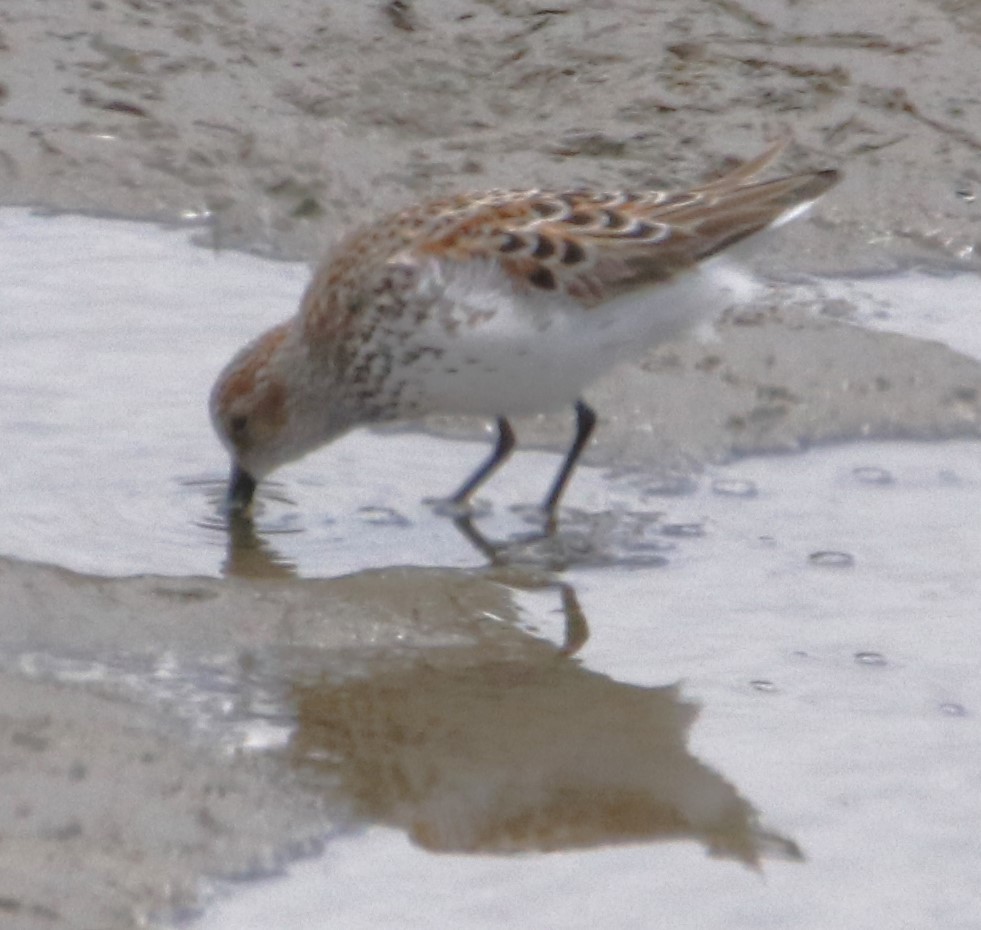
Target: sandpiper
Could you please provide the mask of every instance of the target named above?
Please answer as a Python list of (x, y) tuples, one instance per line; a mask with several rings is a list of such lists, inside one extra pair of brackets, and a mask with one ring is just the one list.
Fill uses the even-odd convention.
[(542, 504), (548, 524), (553, 526), (557, 505), (597, 420), (582, 390), (617, 363), (682, 334), (732, 302), (727, 280), (733, 264), (725, 250), (804, 211), (838, 179), (833, 169), (758, 181), (784, 145), (780, 142), (723, 177), (683, 191), (498, 190), (447, 197), (414, 205), (351, 233), (316, 270), (295, 316), (258, 337), (233, 358), (216, 382), (209, 401), (213, 423), (233, 462), (227, 502), (232, 510), (246, 510), (260, 481), (272, 471), (359, 426), (437, 413), (476, 415), (496, 419), (497, 441), (492, 453), (449, 500), (462, 512), (474, 493), (507, 458), (516, 444), (509, 418), (572, 406), (576, 414), (576, 435)]

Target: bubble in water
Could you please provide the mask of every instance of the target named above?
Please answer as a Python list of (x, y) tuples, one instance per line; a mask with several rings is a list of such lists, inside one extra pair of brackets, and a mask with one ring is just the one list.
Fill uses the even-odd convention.
[(865, 484), (884, 486), (893, 484), (895, 480), (892, 474), (886, 469), (874, 466), (862, 466), (852, 469), (852, 475), (858, 481)]
[(973, 204), (977, 198), (976, 190), (969, 181), (963, 180), (955, 186), (955, 194), (963, 201), (969, 204)]
[(881, 653), (870, 651), (861, 651), (854, 654), (855, 661), (861, 664), (869, 666), (883, 666), (887, 664), (887, 660)]
[(713, 493), (722, 496), (745, 498), (755, 498), (758, 494), (758, 489), (754, 482), (749, 480), (737, 479), (717, 479), (712, 482), (711, 488)]
[(955, 702), (945, 702), (940, 705), (940, 710), (945, 716), (956, 717), (963, 717), (967, 716), (967, 709), (962, 705)]
[(403, 527), (411, 525), (409, 519), (390, 507), (376, 507), (366, 506), (358, 509), (358, 513), (363, 522), (378, 526), (396, 526)]
[(750, 681), (750, 686), (755, 690), (766, 693), (771, 693), (776, 691), (777, 687), (772, 681), (763, 679), (758, 679)]
[(834, 568), (849, 568), (853, 566), (855, 561), (854, 557), (849, 553), (841, 551), (823, 550), (809, 554), (808, 561), (813, 565), (821, 567)]
[(190, 223), (202, 223), (212, 218), (213, 214), (211, 210), (205, 207), (198, 209), (185, 209), (180, 212), (180, 218), (184, 221)]

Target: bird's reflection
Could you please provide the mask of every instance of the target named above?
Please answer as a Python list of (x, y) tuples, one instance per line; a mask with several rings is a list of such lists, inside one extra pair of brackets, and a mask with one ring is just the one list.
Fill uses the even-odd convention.
[[(452, 522), (464, 539), (489, 561), (486, 577), (520, 590), (555, 590), (558, 594), (565, 625), (563, 652), (570, 655), (578, 651), (589, 637), (587, 621), (574, 588), (569, 584), (529, 562), (511, 565), (506, 555), (517, 547), (513, 540), (494, 542), (480, 532), (470, 517), (457, 517)], [(252, 579), (284, 579), (297, 577), (296, 565), (278, 553), (269, 538), (258, 531), (251, 516), (241, 513), (232, 513), (227, 520), (227, 545), (223, 571), (224, 576)], [(536, 534), (527, 540), (548, 539), (544, 534)]]
[(232, 577), (256, 579), (261, 578), (277, 578), (281, 579), (298, 577), (295, 564), (280, 555), (266, 537), (257, 532), (253, 519), (248, 515), (240, 513), (231, 513), (227, 519), (227, 543), (225, 560), (222, 567), (223, 574), (227, 577)]
[(429, 850), (503, 853), (556, 850), (684, 838), (702, 843), (709, 852), (755, 865), (764, 854), (800, 857), (794, 843), (759, 828), (755, 811), (729, 782), (689, 753), (685, 740), (698, 708), (680, 698), (676, 687), (642, 687), (625, 684), (587, 670), (552, 651), (529, 649), (519, 656), (490, 659), (474, 650), (448, 649), (417, 657), (378, 661), (366, 676), (347, 681), (326, 676), (294, 686), (298, 725), (289, 749), (294, 766), (318, 774), (351, 805), (356, 818), (398, 827)]
[[(425, 633), (412, 648), (364, 647), (340, 656), (325, 649), (320, 665), (308, 661), (286, 673), (296, 725), (285, 754), (289, 763), (330, 800), (334, 809), (348, 809), (357, 820), (384, 823), (405, 830), (416, 843), (430, 850), (496, 852), (545, 851), (682, 838), (698, 841), (710, 852), (755, 865), (764, 854), (800, 857), (795, 843), (760, 828), (755, 810), (730, 783), (687, 751), (687, 736), (698, 707), (681, 698), (676, 687), (645, 687), (619, 682), (570, 660), (589, 635), (586, 619), (573, 586), (549, 571), (511, 560), (513, 544), (488, 541), (468, 518), (456, 520), (457, 529), (490, 563), (482, 570), (416, 568), (367, 572), (332, 582), (297, 579), (291, 586), (291, 610), (297, 611), (305, 588), (322, 603), (324, 585), (343, 584), (346, 598), (361, 591), (368, 613), (382, 600), (404, 626), (406, 643)], [(248, 519), (240, 516), (230, 527), (227, 573), (255, 579), (282, 578), (291, 573)], [(555, 590), (565, 617), (565, 639), (558, 645), (527, 632), (514, 596), (520, 590)], [(447, 634), (432, 645), (434, 630)]]

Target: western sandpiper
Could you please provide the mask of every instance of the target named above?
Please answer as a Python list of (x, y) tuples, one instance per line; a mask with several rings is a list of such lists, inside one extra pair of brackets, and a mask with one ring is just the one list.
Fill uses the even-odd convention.
[(576, 414), (576, 436), (543, 503), (546, 518), (552, 526), (558, 502), (597, 419), (581, 391), (618, 362), (678, 336), (732, 301), (722, 250), (796, 216), (836, 182), (837, 173), (829, 169), (760, 182), (757, 178), (783, 148), (779, 143), (723, 177), (683, 191), (497, 190), (438, 199), (412, 206), (347, 236), (313, 275), (297, 314), (243, 348), (221, 373), (209, 399), (213, 423), (233, 462), (227, 502), (234, 511), (248, 508), (258, 482), (276, 468), (362, 425), (442, 413), (494, 417), (499, 435), (492, 454), (449, 500), (463, 511), (477, 488), (509, 457), (515, 442), (509, 418), (572, 406)]

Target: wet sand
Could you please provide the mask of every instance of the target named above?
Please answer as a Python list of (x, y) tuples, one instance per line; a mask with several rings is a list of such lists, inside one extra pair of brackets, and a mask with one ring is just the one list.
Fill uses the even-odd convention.
[[(981, 20), (969, 5), (905, 4), (662, 4), (654, 15), (634, 3), (584, 4), (546, 10), (524, 2), (342, 5), (296, 2), (274, 17), (265, 3), (138, 4), (101, 0), (88, 5), (15, 3), (0, 10), (0, 199), (4, 204), (199, 223), (204, 244), (310, 260), (350, 222), (421, 195), (449, 189), (537, 184), (658, 185), (691, 182), (759, 150), (765, 138), (789, 126), (796, 137), (782, 164), (787, 170), (838, 165), (847, 177), (809, 222), (792, 226), (759, 261), (760, 271), (779, 281), (803, 272), (864, 273), (912, 266), (977, 268), (981, 134), (975, 67)], [(358, 735), (318, 730), (345, 708), (413, 690), (403, 649), (431, 650), (436, 691), (452, 704), (458, 669), (484, 669), (487, 688), (529, 678), (552, 683), (540, 700), (572, 690), (589, 706), (610, 683), (561, 662), (576, 647), (576, 611), (548, 571), (397, 569), (331, 580), (294, 579), (254, 541), (241, 541), (224, 578), (104, 577), (6, 558), (0, 564), (0, 651), (9, 658), (0, 674), (0, 913), (5, 926), (123, 928), (191, 913), (208, 894), (202, 880), (270, 874), (343, 822), (361, 817), (402, 825), (430, 848), (506, 847), (534, 812), (517, 811), (510, 822), (462, 836), (448, 832), (440, 812), (409, 824), (384, 781), (358, 781), (360, 793), (325, 794), (314, 766), (218, 746), (113, 681), (141, 677), (146, 656), (215, 657), (214, 673), (241, 681), (257, 666), (271, 682), (293, 681), (301, 728), (293, 748), (305, 761), (342, 746), (354, 773), (378, 768), (378, 746), (349, 746)], [(850, 328), (847, 307), (786, 307), (774, 296), (722, 326), (718, 343), (680, 345), (602, 384), (595, 395), (607, 422), (592, 461), (679, 473), (734, 454), (794, 450), (815, 442), (858, 438), (978, 436), (981, 419), (979, 364), (950, 350)], [(794, 842), (758, 825), (749, 801), (683, 749), (693, 712), (667, 688), (629, 694), (617, 688), (608, 709), (662, 731), (678, 784), (703, 778), (726, 823), (679, 820), (676, 784), (667, 785), (666, 821), (653, 804), (620, 812), (653, 839), (676, 831), (742, 861), (795, 853)], [(523, 632), (512, 592), (538, 584), (550, 590), (565, 610), (566, 628), (549, 642)], [(544, 803), (539, 843), (612, 842), (609, 816), (577, 840)], [(318, 686), (321, 670), (345, 668), (355, 656), (381, 691)], [(425, 709), (395, 705), (378, 711), (381, 722), (410, 732)], [(549, 447), (564, 440), (566, 423), (524, 424), (529, 439)], [(515, 758), (527, 758), (541, 734), (521, 732)], [(570, 743), (607, 725), (585, 718)], [(433, 424), (433, 428), (473, 436), (473, 424)], [(466, 719), (485, 720), (492, 710), (462, 706)], [(446, 755), (438, 729), (426, 753)]]

